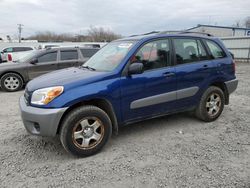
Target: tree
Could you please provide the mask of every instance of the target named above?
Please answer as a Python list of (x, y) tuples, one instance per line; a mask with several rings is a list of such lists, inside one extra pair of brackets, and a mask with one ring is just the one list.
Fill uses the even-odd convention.
[(112, 31), (108, 29), (104, 29), (103, 27), (94, 27), (92, 25), (88, 31), (88, 34), (87, 35), (89, 39), (89, 42), (109, 42), (113, 40), (115, 40), (119, 38), (121, 38), (121, 35), (117, 34), (116, 34)]
[(36, 34), (29, 37), (27, 39), (33, 40), (37, 40), (43, 42), (54, 42), (71, 41), (75, 41), (75, 37), (73, 35), (69, 34), (57, 34), (53, 32), (47, 31), (43, 32), (37, 32)]
[(248, 16), (245, 20), (245, 26), (246, 28), (250, 28), (250, 16)]
[(121, 35), (117, 34), (116, 35), (113, 31), (100, 27), (90, 27), (87, 32), (87, 35), (76, 35), (70, 34), (64, 33), (66, 34), (57, 34), (53, 32), (48, 31), (42, 32), (37, 32), (36, 34), (29, 37), (27, 39), (33, 40), (37, 40), (41, 42), (60, 42), (64, 41), (79, 42), (109, 42), (116, 39), (121, 38)]
[(234, 25), (233, 23), (233, 27), (239, 27), (237, 28), (241, 27), (241, 21), (240, 20), (236, 20), (235, 23)]

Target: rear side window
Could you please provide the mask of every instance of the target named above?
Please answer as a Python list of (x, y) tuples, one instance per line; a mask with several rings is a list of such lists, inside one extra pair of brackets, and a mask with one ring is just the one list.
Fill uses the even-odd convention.
[(78, 59), (78, 54), (77, 50), (63, 50), (59, 53), (61, 53), (61, 59), (62, 61), (67, 60), (73, 60)]
[(181, 38), (179, 39), (173, 39), (175, 49), (176, 59), (176, 63), (178, 64), (182, 64), (200, 61), (209, 59), (209, 58), (203, 46), (200, 41), (200, 40), (195, 39)]
[(38, 63), (49, 62), (56, 61), (57, 57), (57, 52), (49, 52), (51, 53), (47, 53), (39, 57), (38, 58)]
[(98, 50), (99, 49), (81, 49), (81, 54), (82, 52), (83, 57), (89, 58), (93, 56)]
[(226, 57), (226, 54), (225, 53), (219, 45), (212, 41), (206, 40), (207, 45), (213, 57), (213, 58), (217, 59), (218, 58), (222, 58)]

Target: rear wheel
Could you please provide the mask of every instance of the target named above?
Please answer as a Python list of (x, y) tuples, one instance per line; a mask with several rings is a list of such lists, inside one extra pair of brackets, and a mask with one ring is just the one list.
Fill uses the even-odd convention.
[(196, 110), (196, 116), (200, 119), (204, 121), (209, 122), (216, 120), (221, 114), (224, 108), (225, 101), (225, 97), (223, 92), (220, 88), (213, 86), (211, 86), (205, 91)]
[(1, 79), (1, 88), (5, 91), (12, 92), (17, 91), (21, 89), (22, 89), (23, 85), (23, 81), (21, 77), (21, 76), (17, 75), (19, 74), (13, 73), (7, 73), (3, 75)]
[(66, 150), (74, 155), (82, 157), (92, 155), (100, 151), (110, 138), (112, 130), (112, 126), (111, 121), (108, 115), (101, 109), (97, 107), (93, 106), (84, 106), (76, 109), (72, 111), (67, 115), (62, 123), (62, 127), (60, 133), (60, 139), (62, 144)]

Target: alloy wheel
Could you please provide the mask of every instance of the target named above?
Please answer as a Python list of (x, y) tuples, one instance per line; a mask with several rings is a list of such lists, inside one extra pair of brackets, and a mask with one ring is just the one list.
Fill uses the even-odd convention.
[(79, 122), (73, 127), (72, 137), (74, 145), (81, 149), (90, 149), (94, 147), (100, 143), (103, 138), (104, 134), (104, 126), (103, 124), (98, 118), (94, 117), (88, 117), (83, 119)]
[(220, 95), (216, 93), (212, 93), (208, 98), (206, 102), (206, 107), (208, 115), (212, 117), (217, 115), (219, 113), (221, 106), (221, 99)]
[(10, 90), (14, 90), (18, 88), (20, 86), (20, 82), (19, 79), (13, 76), (8, 76), (10, 77), (5, 78), (4, 82), (4, 86)]

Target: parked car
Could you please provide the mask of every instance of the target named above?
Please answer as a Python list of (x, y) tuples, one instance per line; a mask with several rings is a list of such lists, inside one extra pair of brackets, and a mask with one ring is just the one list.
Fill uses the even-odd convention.
[(85, 62), (94, 54), (100, 49), (96, 48), (84, 48), (66, 47), (64, 48), (52, 48), (40, 50), (36, 50), (20, 59), (16, 62), (8, 63), (4, 63), (0, 64), (0, 85), (3, 90), (11, 92), (19, 90), (24, 87), (22, 86), (32, 79), (43, 74), (60, 69), (76, 66), (75, 67), (82, 65)]
[(1, 52), (0, 53), (0, 63), (3, 63)]
[(33, 47), (23, 46), (19, 46), (21, 47), (8, 47), (3, 49), (0, 54), (1, 54), (1, 55), (2, 62), (15, 61), (19, 59), (17, 58), (19, 58), (25, 54), (28, 54), (28, 51), (31, 51), (36, 49)]
[(127, 125), (139, 121), (178, 112), (192, 110), (198, 118), (206, 122), (215, 121), (221, 114), (225, 105), (229, 104), (229, 96), (237, 87), (238, 82), (235, 75), (235, 64), (230, 54), (219, 39), (207, 36), (186, 34), (166, 35), (157, 34), (146, 36), (141, 36), (117, 40), (108, 44), (87, 61), (83, 66), (61, 70), (44, 75), (29, 82), (26, 87), (24, 96), (20, 97), (20, 106), (22, 119), (27, 131), (34, 135), (51, 136), (60, 135), (61, 142), (65, 149), (76, 156), (86, 156), (94, 154), (101, 150), (109, 139), (112, 133), (117, 133), (120, 126)]

